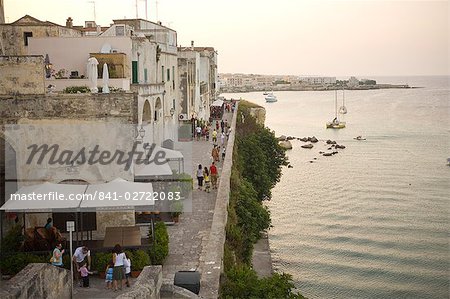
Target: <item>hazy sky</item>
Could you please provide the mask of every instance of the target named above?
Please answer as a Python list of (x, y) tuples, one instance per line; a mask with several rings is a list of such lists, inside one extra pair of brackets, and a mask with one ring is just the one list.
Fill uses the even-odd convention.
[[(373, 1), (270, 0), (158, 0), (148, 0), (149, 20), (156, 21), (156, 5), (159, 20), (178, 32), (178, 45), (188, 46), (193, 39), (196, 46), (214, 46), (219, 52), (219, 72), (240, 72), (244, 73), (343, 76), (348, 75), (449, 75), (449, 1)], [(67, 17), (71, 15), (76, 25), (84, 24), (85, 20), (94, 20), (94, 4), (87, 0), (4, 0), (6, 21), (12, 22), (24, 15), (28, 14), (42, 20), (48, 20), (64, 25)], [(113, 18), (136, 18), (136, 0), (95, 0), (96, 22), (104, 26), (110, 24)], [(145, 0), (138, 0), (139, 18), (145, 18)]]

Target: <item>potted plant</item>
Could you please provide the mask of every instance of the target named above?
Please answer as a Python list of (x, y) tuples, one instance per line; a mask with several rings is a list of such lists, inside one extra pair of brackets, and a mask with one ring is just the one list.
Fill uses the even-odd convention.
[(172, 218), (175, 223), (178, 223), (179, 219), (179, 215), (182, 214), (183, 210), (183, 203), (180, 201), (176, 201), (172, 203), (171, 208), (171, 214)]
[(137, 278), (140, 274), (144, 267), (150, 265), (150, 258), (148, 253), (142, 250), (136, 250), (133, 254), (132, 258), (130, 257), (129, 257), (131, 261), (131, 275), (133, 278)]
[(112, 259), (112, 254), (108, 252), (98, 252), (93, 256), (92, 261), (92, 270), (96, 271), (98, 272), (101, 279), (104, 279), (106, 275), (105, 273), (106, 267), (108, 264)]

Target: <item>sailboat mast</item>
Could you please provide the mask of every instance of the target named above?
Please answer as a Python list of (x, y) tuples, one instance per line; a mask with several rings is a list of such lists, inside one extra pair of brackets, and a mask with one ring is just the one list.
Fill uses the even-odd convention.
[(337, 90), (335, 90), (335, 118), (337, 118)]

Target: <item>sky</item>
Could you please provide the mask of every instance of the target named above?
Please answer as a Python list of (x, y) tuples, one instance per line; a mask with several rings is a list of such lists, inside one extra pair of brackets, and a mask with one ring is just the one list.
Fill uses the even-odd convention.
[[(421, 75), (449, 75), (449, 1), (402, 1), (364, 0), (354, 1), (332, 0), (190, 0), (147, 0), (148, 20), (159, 21), (177, 31), (178, 45), (189, 46), (192, 39), (196, 46), (213, 46), (218, 52), (219, 72), (285, 75), (312, 75), (335, 76), (365, 75), (382, 76)], [(6, 22), (12, 22), (27, 14), (42, 20), (47, 20), (64, 25), (68, 16), (73, 17), (75, 25), (82, 25), (85, 21), (94, 19), (94, 0), (4, 0)], [(136, 0), (95, 0), (95, 18), (98, 25), (107, 26), (116, 18), (136, 18)], [(145, 0), (138, 0), (138, 18), (146, 18)]]

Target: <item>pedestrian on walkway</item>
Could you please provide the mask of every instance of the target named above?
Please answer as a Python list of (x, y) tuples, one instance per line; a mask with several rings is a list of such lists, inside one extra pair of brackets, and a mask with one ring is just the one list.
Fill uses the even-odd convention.
[(124, 260), (127, 258), (125, 253), (124, 253), (120, 244), (116, 244), (113, 250), (113, 260), (114, 264), (113, 273), (113, 285), (114, 291), (118, 291), (118, 287), (121, 291), (123, 287), (125, 282), (125, 273)]
[(76, 248), (76, 249), (73, 255), (73, 259), (72, 261), (74, 264), (76, 271), (75, 277), (75, 281), (79, 281), (80, 285), (81, 287), (82, 285), (81, 276), (79, 272), (81, 266), (84, 265), (87, 261), (87, 269), (90, 270), (91, 264), (91, 260), (90, 251), (87, 246), (83, 246)]
[(214, 147), (212, 151), (213, 162), (219, 162), (219, 150), (217, 146), (215, 144)]
[(220, 124), (222, 133), (224, 132), (224, 127), (225, 123), (224, 123), (223, 119), (222, 119)]
[(224, 161), (226, 152), (226, 148), (224, 147), (223, 146), (222, 153), (222, 161)]
[(202, 190), (203, 185), (203, 181), (204, 177), (203, 176), (203, 171), (202, 166), (200, 163), (198, 166), (197, 172), (198, 188), (200, 190)]
[(224, 131), (223, 133), (222, 131), (221, 135), (220, 139), (221, 137), (221, 146), (224, 147), (225, 137)]
[(218, 173), (216, 165), (215, 167), (215, 162), (213, 161), (210, 167), (210, 172), (212, 187), (213, 189), (217, 189), (217, 183)]
[(212, 136), (213, 144), (217, 144), (217, 132), (215, 128), (213, 132), (212, 131)]
[(205, 184), (205, 191), (208, 193), (210, 193), (210, 177), (208, 168), (205, 165), (203, 173)]
[(196, 131), (197, 142), (198, 141), (199, 141), (201, 136), (201, 132), (202, 130), (200, 126), (197, 126)]

